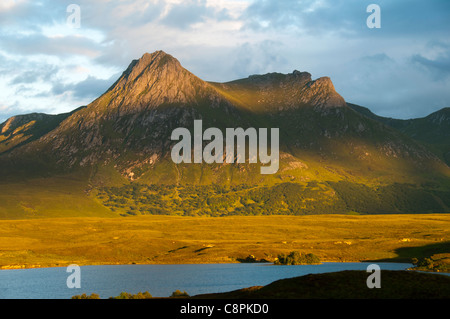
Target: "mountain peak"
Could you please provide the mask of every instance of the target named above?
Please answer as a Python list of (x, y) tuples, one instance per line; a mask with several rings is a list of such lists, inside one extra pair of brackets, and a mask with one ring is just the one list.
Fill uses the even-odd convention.
[(131, 107), (134, 108), (151, 107), (166, 104), (185, 104), (194, 101), (198, 92), (201, 87), (208, 85), (203, 81), (184, 68), (177, 59), (163, 51), (156, 51), (152, 53), (144, 53), (140, 59), (133, 60), (121, 76), (102, 97), (99, 102), (113, 108), (120, 107), (123, 109)]
[(329, 77), (323, 77), (313, 80), (310, 72), (302, 72), (295, 70), (291, 73), (285, 74), (276, 72), (260, 75), (256, 74), (245, 78), (224, 83), (211, 83), (218, 89), (224, 91), (229, 95), (235, 96), (239, 104), (246, 106), (254, 110), (257, 109), (263, 110), (278, 111), (306, 106), (311, 106), (319, 108), (326, 108), (345, 107), (347, 102), (337, 93), (331, 80)]
[(139, 65), (146, 66), (151, 66), (155, 68), (162, 67), (166, 65), (175, 65), (179, 67), (181, 67), (181, 65), (179, 61), (171, 55), (161, 50), (150, 53), (144, 53), (142, 57), (138, 60), (137, 60)]
[(345, 107), (346, 103), (342, 96), (337, 93), (333, 84), (329, 77), (321, 77), (313, 81), (308, 82), (302, 90), (302, 99), (303, 101), (318, 107)]
[(162, 51), (156, 51), (152, 53), (147, 53), (143, 54), (141, 58), (132, 61), (128, 67), (123, 73), (116, 83), (111, 88), (123, 88), (127, 82), (134, 81), (136, 80), (145, 73), (155, 71), (159, 69), (170, 68), (175, 72), (179, 72), (183, 69), (179, 61), (170, 55)]

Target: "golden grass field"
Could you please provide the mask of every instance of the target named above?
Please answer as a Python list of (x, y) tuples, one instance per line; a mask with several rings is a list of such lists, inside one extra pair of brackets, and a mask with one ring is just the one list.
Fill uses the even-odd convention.
[(382, 215), (360, 216), (346, 215), (222, 217), (218, 218), (201, 217), (148, 216), (124, 218), (56, 218), (25, 220), (0, 220), (0, 268), (18, 268), (64, 266), (74, 263), (79, 265), (108, 264), (126, 264), (211, 263), (229, 263), (251, 255), (271, 261), (280, 253), (296, 250), (307, 253), (314, 253), (324, 261), (370, 261), (374, 260), (409, 261), (413, 257), (429, 256), (433, 254), (449, 252), (450, 236), (450, 214), (428, 214), (424, 215)]

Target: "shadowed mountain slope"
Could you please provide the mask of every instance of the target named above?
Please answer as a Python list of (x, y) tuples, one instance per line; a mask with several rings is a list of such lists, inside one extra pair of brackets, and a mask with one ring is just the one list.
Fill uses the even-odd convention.
[(386, 125), (396, 129), (408, 136), (427, 145), (428, 147), (449, 165), (450, 165), (450, 108), (448, 107), (437, 111), (425, 117), (421, 118), (405, 120), (395, 119), (383, 117), (374, 114), (367, 108), (352, 104), (347, 104), (352, 108), (358, 112), (368, 117), (376, 120)]

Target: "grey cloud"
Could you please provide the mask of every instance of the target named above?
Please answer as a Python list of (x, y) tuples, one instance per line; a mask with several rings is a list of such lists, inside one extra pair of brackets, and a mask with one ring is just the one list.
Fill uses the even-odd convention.
[(379, 53), (369, 56), (364, 56), (360, 58), (360, 61), (370, 63), (391, 63), (395, 61), (391, 58), (385, 53)]
[(134, 27), (147, 24), (154, 21), (159, 18), (164, 11), (166, 5), (163, 1), (159, 1), (155, 3), (148, 3), (148, 5), (140, 10), (134, 11), (128, 19), (122, 19), (122, 23), (128, 23), (132, 27)]
[[(144, 26), (152, 22), (157, 22), (167, 26), (184, 29), (189, 27), (194, 23), (200, 22), (209, 17), (219, 20), (230, 18), (226, 10), (218, 10), (214, 7), (208, 6), (206, 0), (189, 0), (170, 4), (163, 0), (154, 1), (140, 0), (111, 0), (106, 4), (93, 1), (81, 0), (80, 4), (82, 17), (81, 22), (86, 27), (103, 30), (107, 35), (112, 40), (116, 31), (125, 27), (135, 27)], [(167, 10), (167, 15), (163, 15)], [(152, 33), (151, 28), (148, 33)]]
[(15, 103), (11, 105), (7, 105), (0, 103), (0, 124), (1, 124), (9, 118), (16, 115), (20, 113), (20, 108), (17, 102), (15, 102)]
[(450, 1), (444, 0), (432, 0), (428, 1), (412, 0), (379, 0), (374, 3), (381, 7), (381, 15), (382, 27), (378, 30), (367, 29), (366, 20), (370, 13), (366, 13), (367, 6), (374, 2), (365, 0), (287, 0), (283, 1), (273, 0), (253, 1), (243, 14), (242, 19), (247, 22), (244, 27), (260, 31), (292, 29), (309, 34), (336, 33), (342, 36), (363, 36), (387, 37), (399, 35), (428, 35), (432, 31), (444, 34), (450, 30), (450, 20), (448, 12), (450, 12)]
[(44, 0), (40, 1), (22, 1), (18, 2), (7, 10), (0, 10), (0, 25), (4, 32), (6, 28), (15, 27), (20, 27), (21, 30), (27, 30), (36, 31), (36, 29), (46, 25), (52, 25), (55, 21), (55, 19), (65, 19), (66, 14), (65, 10), (68, 3), (64, 7), (63, 3), (69, 1), (51, 1)]
[(411, 58), (412, 63), (420, 67), (431, 76), (434, 81), (439, 81), (444, 80), (450, 77), (450, 45), (440, 42), (433, 41), (429, 43), (427, 47), (429, 51), (436, 51), (436, 58), (427, 58), (420, 54), (414, 54)]
[(39, 65), (33, 64), (34, 67), (28, 66), (26, 71), (21, 72), (20, 74), (16, 76), (9, 82), (11, 85), (22, 84), (29, 84), (39, 82), (46, 82), (51, 81), (58, 71), (58, 69), (56, 66), (47, 64)]
[(192, 24), (205, 21), (206, 18), (210, 17), (214, 18), (218, 20), (231, 19), (226, 10), (216, 10), (215, 8), (207, 6), (207, 2), (204, 0), (190, 0), (188, 1), (184, 1), (171, 7), (167, 15), (162, 19), (162, 23), (169, 26), (182, 29), (185, 29), (191, 26)]
[(11, 59), (0, 53), (0, 77), (5, 75), (6, 74), (11, 74), (17, 67), (16, 68), (16, 63)]
[(3, 49), (19, 55), (34, 55), (41, 54), (57, 56), (79, 55), (92, 56), (98, 54), (102, 48), (101, 45), (90, 39), (82, 37), (69, 35), (69, 36), (54, 38), (47, 37), (41, 34), (33, 34), (25, 36), (15, 36), (9, 35), (0, 37), (0, 43)]
[(15, 102), (7, 105), (3, 104), (0, 101), (0, 124), (1, 124), (11, 117), (16, 116), (20, 114), (27, 114), (35, 112), (40, 113), (48, 113), (48, 108), (36, 107), (34, 107), (31, 111), (30, 109), (26, 107), (22, 107), (19, 102)]
[[(159, 18), (164, 11), (166, 5), (164, 0), (155, 1), (150, 2), (146, 0), (109, 0), (106, 6), (104, 2), (91, 1), (89, 0), (80, 0), (79, 3), (81, 10), (81, 26), (101, 30), (107, 33), (118, 28), (142, 26)], [(128, 9), (129, 5), (134, 9)]]
[(450, 97), (450, 78), (444, 79), (438, 82), (432, 80), (431, 76), (423, 73), (423, 69), (410, 59), (395, 59), (384, 53), (378, 53), (371, 56), (365, 56), (349, 62), (338, 67), (334, 71), (333, 81), (338, 92), (349, 102), (368, 107), (375, 113), (379, 115), (402, 119), (422, 117), (449, 105)]
[(96, 98), (102, 94), (116, 81), (119, 76), (117, 73), (108, 79), (99, 79), (92, 76), (88, 76), (87, 80), (80, 82), (72, 87), (72, 91), (74, 92), (74, 96), (78, 98), (90, 98), (88, 97)]
[(99, 79), (93, 76), (89, 76), (84, 80), (75, 84), (67, 84), (55, 83), (50, 93), (49, 94), (59, 95), (69, 93), (74, 97), (78, 99), (84, 99), (95, 98), (99, 96), (105, 92), (117, 79), (121, 75), (116, 74), (107, 79)]
[(246, 43), (236, 48), (232, 55), (235, 56), (235, 60), (231, 67), (234, 70), (236, 70), (238, 76), (243, 77), (247, 77), (253, 74), (260, 74), (272, 72), (277, 72), (281, 71), (281, 66), (287, 62), (282, 53), (281, 54), (282, 43), (277, 41), (266, 40), (254, 44)]
[[(292, 29), (303, 32), (313, 33), (332, 32), (336, 30), (348, 29), (353, 31), (357, 28), (358, 22), (364, 21), (365, 8), (361, 1), (356, 6), (348, 3), (350, 1), (322, 1), (323, 7), (318, 0), (288, 0), (284, 1), (270, 0), (264, 0), (262, 1), (254, 1), (243, 14), (243, 18), (246, 22), (246, 27), (262, 31), (273, 29), (277, 30), (286, 29)], [(353, 2), (356, 0), (349, 0)]]
[(450, 60), (448, 56), (435, 59), (428, 59), (418, 54), (417, 55), (413, 55), (412, 60), (413, 62), (418, 64), (424, 68), (428, 72), (432, 75), (435, 80), (439, 80), (443, 78), (446, 78), (450, 76)]

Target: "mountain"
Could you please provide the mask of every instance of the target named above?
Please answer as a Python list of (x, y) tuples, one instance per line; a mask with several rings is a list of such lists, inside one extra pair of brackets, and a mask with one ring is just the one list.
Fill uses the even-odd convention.
[(348, 105), (353, 109), (360, 113), (396, 129), (408, 136), (427, 145), (430, 149), (450, 166), (450, 107), (444, 108), (422, 118), (404, 120), (388, 118), (379, 116), (373, 113), (367, 108), (349, 103)]
[(12, 117), (0, 125), (0, 154), (4, 153), (17, 147), (38, 139), (49, 132), (56, 128), (64, 119), (68, 117), (71, 113), (68, 113), (56, 115), (49, 115), (41, 113), (30, 113), (32, 114), (20, 115)]
[[(336, 91), (330, 78), (312, 79), (309, 73), (296, 70), (289, 74), (271, 73), (224, 83), (204, 81), (182, 67), (178, 60), (161, 50), (132, 61), (120, 77), (105, 93), (88, 105), (57, 117), (32, 115), (10, 119), (1, 125), (2, 134), (10, 139), (17, 138), (20, 143), (0, 144), (4, 149), (0, 156), (0, 215), (4, 218), (18, 218), (60, 216), (128, 216), (146, 214), (202, 215), (223, 216), (233, 214), (279, 214), (356, 213), (408, 213), (449, 211), (450, 168), (424, 145), (394, 128), (354, 110)], [(171, 159), (171, 148), (178, 142), (170, 140), (173, 129), (184, 127), (193, 132), (194, 121), (202, 118), (203, 128), (214, 127), (226, 132), (226, 128), (278, 128), (280, 133), (280, 164), (277, 174), (261, 175), (260, 164), (241, 163), (193, 164), (175, 164)], [(29, 129), (30, 139), (20, 134)]]

